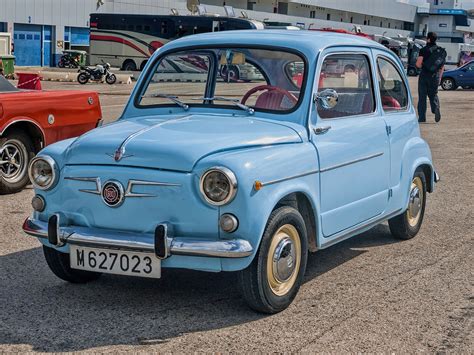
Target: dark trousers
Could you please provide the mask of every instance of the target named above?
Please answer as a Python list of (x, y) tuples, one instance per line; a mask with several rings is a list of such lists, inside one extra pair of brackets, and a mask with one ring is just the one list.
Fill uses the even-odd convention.
[(419, 121), (425, 121), (426, 119), (427, 104), (426, 102), (428, 97), (430, 101), (431, 111), (434, 114), (440, 107), (438, 95), (438, 91), (439, 79), (437, 73), (433, 74), (429, 74), (421, 72), (419, 76), (418, 87), (418, 111)]

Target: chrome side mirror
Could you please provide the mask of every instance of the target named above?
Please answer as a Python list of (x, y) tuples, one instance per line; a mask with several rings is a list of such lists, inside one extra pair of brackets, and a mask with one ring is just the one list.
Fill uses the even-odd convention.
[(334, 108), (337, 105), (338, 101), (338, 93), (333, 89), (325, 89), (320, 92), (316, 94), (314, 94), (314, 102), (322, 109), (326, 110)]

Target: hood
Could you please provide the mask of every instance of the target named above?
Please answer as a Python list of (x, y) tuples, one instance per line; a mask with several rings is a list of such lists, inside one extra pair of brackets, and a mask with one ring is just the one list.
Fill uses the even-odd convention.
[(76, 139), (68, 149), (65, 164), (79, 164), (122, 165), (191, 172), (194, 166), (202, 157), (218, 152), (235, 149), (286, 143), (297, 143), (302, 141), (300, 137), (295, 130), (279, 122), (263, 120), (252, 117), (247, 117), (224, 115), (188, 115), (184, 116), (162, 118), (148, 117), (136, 120), (122, 120), (92, 131)]

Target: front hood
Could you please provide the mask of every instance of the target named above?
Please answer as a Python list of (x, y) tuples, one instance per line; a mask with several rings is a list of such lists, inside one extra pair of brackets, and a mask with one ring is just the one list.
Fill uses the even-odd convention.
[(286, 143), (297, 143), (302, 141), (300, 137), (295, 130), (279, 122), (258, 119), (253, 117), (222, 115), (187, 115), (168, 118), (147, 117), (136, 120), (121, 120), (114, 123), (92, 131), (80, 137), (72, 143), (66, 154), (65, 164), (112, 164), (182, 171), (188, 172), (192, 170), (197, 161), (210, 154), (227, 150)]

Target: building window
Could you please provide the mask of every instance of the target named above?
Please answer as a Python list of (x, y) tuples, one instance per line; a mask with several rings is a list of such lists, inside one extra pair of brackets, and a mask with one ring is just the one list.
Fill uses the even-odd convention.
[(257, 3), (254, 1), (247, 1), (247, 10), (252, 10), (254, 9), (254, 5)]
[(380, 26), (378, 27), (383, 27), (383, 21), (380, 21)]
[(350, 23), (353, 23), (353, 17), (351, 15), (350, 19)]
[(316, 11), (315, 10), (311, 10), (310, 13), (310, 18), (315, 18), (315, 15)]
[(388, 28), (391, 28), (391, 23), (389, 21), (388, 26)]
[(370, 26), (370, 20), (367, 20), (367, 25)]
[(328, 13), (326, 18), (328, 21), (331, 20), (331, 15)]
[(364, 20), (363, 24), (366, 25), (367, 25), (367, 20)]

